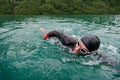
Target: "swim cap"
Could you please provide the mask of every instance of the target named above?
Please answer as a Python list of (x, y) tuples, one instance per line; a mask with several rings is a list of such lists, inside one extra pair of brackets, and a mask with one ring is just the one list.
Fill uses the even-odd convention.
[(96, 51), (99, 47), (100, 45), (100, 40), (97, 36), (93, 35), (87, 35), (83, 37), (82, 36), (81, 40), (86, 47), (90, 52), (92, 51)]

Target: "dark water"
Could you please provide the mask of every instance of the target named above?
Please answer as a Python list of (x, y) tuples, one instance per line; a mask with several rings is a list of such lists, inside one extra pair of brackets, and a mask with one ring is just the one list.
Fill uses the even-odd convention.
[[(120, 26), (120, 16), (118, 15), (101, 16), (96, 15), (92, 16), (86, 16), (82, 15), (84, 16), (0, 16), (0, 80), (120, 80)], [(106, 56), (107, 57), (98, 60), (96, 55), (92, 55), (83, 57), (83, 56), (78, 57), (65, 50), (66, 49), (60, 46), (61, 45), (55, 44), (56, 40), (52, 39), (45, 41), (42, 39), (43, 33), (39, 31), (44, 28), (48, 30), (46, 31), (58, 30), (63, 32), (67, 34), (68, 35), (76, 37), (81, 37), (85, 35), (86, 34), (95, 34), (100, 37), (101, 41), (100, 49), (99, 50), (103, 52)], [(105, 63), (104, 62), (104, 61), (109, 61)]]

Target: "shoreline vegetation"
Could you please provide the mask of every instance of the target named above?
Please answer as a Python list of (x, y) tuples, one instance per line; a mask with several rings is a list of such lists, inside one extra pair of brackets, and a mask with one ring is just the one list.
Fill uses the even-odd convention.
[(120, 1), (118, 0), (0, 0), (0, 15), (71, 15), (88, 14), (95, 14), (99, 15), (104, 14), (104, 15), (109, 14), (120, 14)]

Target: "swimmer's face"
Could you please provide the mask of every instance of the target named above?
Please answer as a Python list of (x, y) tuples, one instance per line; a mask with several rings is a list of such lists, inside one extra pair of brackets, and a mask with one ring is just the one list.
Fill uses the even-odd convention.
[(89, 51), (83, 43), (81, 40), (79, 43), (78, 41), (78, 45), (80, 49), (79, 48), (79, 52), (85, 54), (89, 54), (90, 52)]
[(82, 41), (81, 41), (77, 43), (73, 51), (73, 53), (78, 53), (85, 54), (89, 54), (90, 52), (89, 51), (83, 43)]

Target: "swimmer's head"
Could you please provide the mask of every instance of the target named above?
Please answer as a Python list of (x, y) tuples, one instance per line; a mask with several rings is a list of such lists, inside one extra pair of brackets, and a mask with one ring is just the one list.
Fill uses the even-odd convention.
[(94, 51), (95, 51), (99, 48), (100, 44), (100, 40), (97, 36), (93, 35), (87, 35), (83, 37), (82, 36), (81, 40), (86, 47), (89, 51), (89, 52)]

